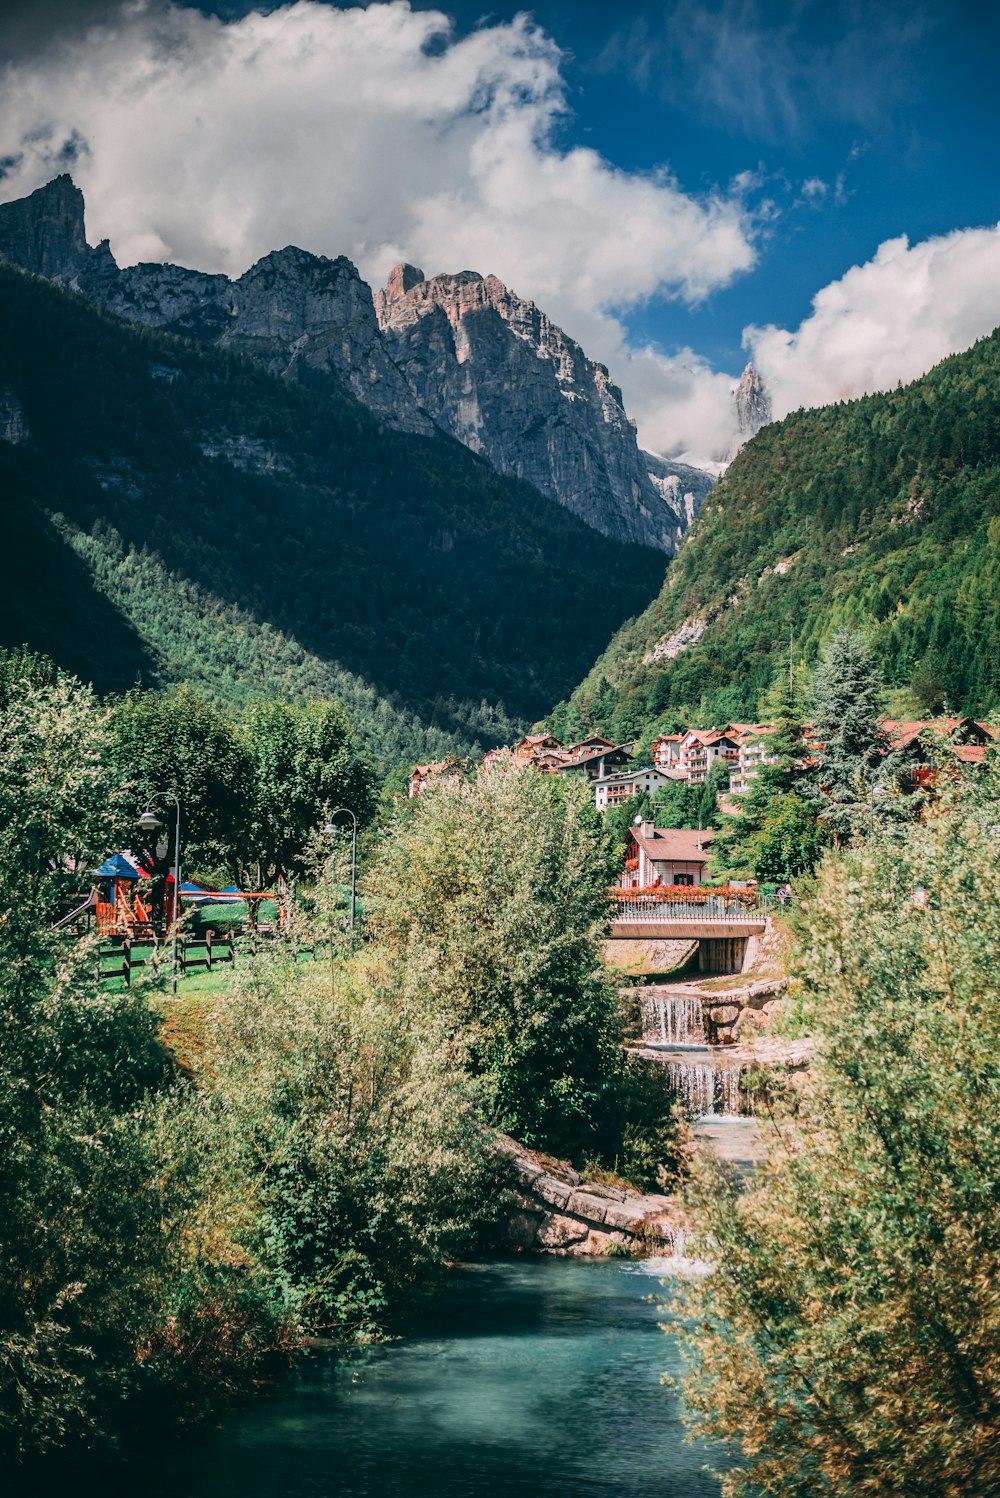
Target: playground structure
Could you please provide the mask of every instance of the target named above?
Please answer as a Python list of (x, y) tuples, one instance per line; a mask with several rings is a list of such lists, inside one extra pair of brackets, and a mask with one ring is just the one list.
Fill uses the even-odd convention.
[(148, 897), (153, 875), (129, 852), (114, 852), (97, 868), (91, 872), (92, 886), (84, 899), (69, 910), (54, 924), (53, 929), (83, 931), (94, 925), (99, 936), (105, 939), (133, 942), (154, 942), (169, 935), (184, 913), (184, 905), (194, 910), (209, 906), (247, 904), (249, 928), (255, 932), (259, 929), (258, 916), (261, 901), (273, 900), (277, 907), (278, 926), (282, 929), (287, 925), (288, 913), (283, 890), (276, 892), (242, 891), (235, 885), (217, 891), (191, 882), (180, 884), (179, 899), (173, 872), (165, 877), (162, 924), (155, 920), (153, 903)]

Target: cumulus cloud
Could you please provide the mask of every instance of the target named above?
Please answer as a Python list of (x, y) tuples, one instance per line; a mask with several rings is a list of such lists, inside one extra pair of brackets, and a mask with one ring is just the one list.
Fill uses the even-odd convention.
[(962, 350), (1000, 324), (1000, 225), (956, 231), (912, 245), (904, 235), (884, 242), (872, 260), (854, 268), (814, 296), (811, 315), (794, 331), (772, 326), (748, 326), (743, 338), (771, 393), (776, 418), (800, 406), (813, 406), (889, 388), (920, 376), (947, 355)]
[[(751, 267), (755, 257), (750, 218), (738, 185), (726, 193), (688, 195), (666, 171), (627, 174), (587, 147), (563, 148), (557, 138), (566, 107), (560, 48), (525, 15), (457, 37), (443, 13), (411, 10), (405, 0), (344, 10), (306, 0), (230, 22), (155, 0), (134, 0), (109, 17), (95, 5), (93, 22), (0, 76), (5, 105), (0, 132), (4, 198), (19, 197), (68, 164), (86, 197), (90, 238), (109, 237), (120, 264), (163, 259), (236, 276), (259, 256), (290, 241), (324, 254), (349, 254), (369, 280), (379, 281), (399, 258), (422, 264), (430, 272), (470, 268), (493, 273), (544, 308), (622, 378), (628, 309), (660, 295), (694, 304)], [(682, 384), (685, 366), (648, 350), (633, 357), (630, 375), (647, 370), (665, 390)], [(653, 409), (640, 379), (629, 379), (639, 408)], [(689, 444), (694, 435), (674, 427), (669, 446)], [(708, 373), (689, 360), (688, 383)]]

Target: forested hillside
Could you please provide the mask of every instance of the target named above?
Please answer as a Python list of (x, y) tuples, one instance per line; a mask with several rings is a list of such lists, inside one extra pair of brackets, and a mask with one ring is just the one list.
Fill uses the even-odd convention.
[(0, 265), (0, 436), (0, 478), (8, 543), (0, 559), (0, 644), (38, 647), (107, 690), (144, 682), (192, 681), (230, 701), (265, 689), (291, 698), (338, 694), (381, 759), (395, 759), (505, 738), (578, 680), (623, 619), (647, 601), (663, 576), (661, 555), (608, 541), (528, 485), (500, 478), (482, 461), (445, 436), (419, 437), (392, 431), (309, 369), (285, 381), (231, 355), (123, 324), (81, 299), (9, 266)]
[(1000, 700), (1000, 331), (943, 363), (906, 389), (792, 415), (765, 428), (744, 448), (711, 495), (670, 569), (659, 597), (639, 618), (624, 627), (570, 700), (550, 716), (553, 728), (571, 735), (592, 727), (622, 738), (683, 721), (721, 722), (751, 718), (782, 660), (811, 665), (823, 641), (840, 625), (853, 624), (868, 634), (899, 707), (923, 715), (940, 711), (996, 713)]

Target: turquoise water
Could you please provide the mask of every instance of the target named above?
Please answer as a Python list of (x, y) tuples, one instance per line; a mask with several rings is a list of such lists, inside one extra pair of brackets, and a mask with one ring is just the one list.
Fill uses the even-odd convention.
[(478, 1265), (456, 1271), (448, 1310), (399, 1341), (344, 1359), (318, 1353), (280, 1390), (226, 1417), (218, 1431), (184, 1443), (144, 1468), (141, 1493), (174, 1498), (529, 1498), (596, 1498), (718, 1498), (718, 1484), (703, 1471), (708, 1453), (685, 1443), (675, 1394), (658, 1382), (661, 1371), (679, 1371), (674, 1343), (658, 1327), (665, 1291), (651, 1266), (629, 1261), (580, 1262), (536, 1259)]

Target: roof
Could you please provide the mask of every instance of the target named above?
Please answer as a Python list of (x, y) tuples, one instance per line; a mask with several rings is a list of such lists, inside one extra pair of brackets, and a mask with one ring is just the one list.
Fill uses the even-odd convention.
[(668, 742), (679, 742), (682, 736), (680, 733), (672, 733), (670, 734), (662, 734), (653, 740), (652, 746), (654, 749), (657, 744)]
[(972, 764), (982, 763), (985, 761), (986, 745), (956, 745), (953, 751), (956, 758), (962, 762)]
[(553, 734), (549, 733), (528, 734), (519, 741), (518, 746), (533, 747), (551, 743), (553, 745), (561, 747), (560, 742)]
[(647, 832), (633, 825), (629, 830), (631, 836), (651, 860), (656, 862), (669, 861), (705, 863), (707, 859), (707, 850), (713, 839), (712, 829), (668, 829), (654, 828)]
[(425, 777), (430, 775), (439, 774), (449, 767), (447, 762), (435, 762), (422, 765), (415, 765), (411, 773), (411, 778), (418, 776)]
[(888, 718), (881, 720), (881, 726), (889, 737), (893, 749), (898, 750), (908, 747), (925, 732), (952, 738), (959, 730), (974, 731), (991, 738), (996, 736), (996, 732), (987, 725), (968, 717), (940, 717), (928, 720), (896, 720)]
[(625, 783), (643, 776), (654, 775), (665, 780), (667, 776), (655, 766), (648, 765), (634, 768), (611, 775), (599, 778), (593, 783), (597, 786), (607, 786)]
[(117, 852), (110, 855), (100, 867), (92, 871), (92, 877), (136, 880), (148, 877), (145, 871), (140, 868), (122, 853)]

